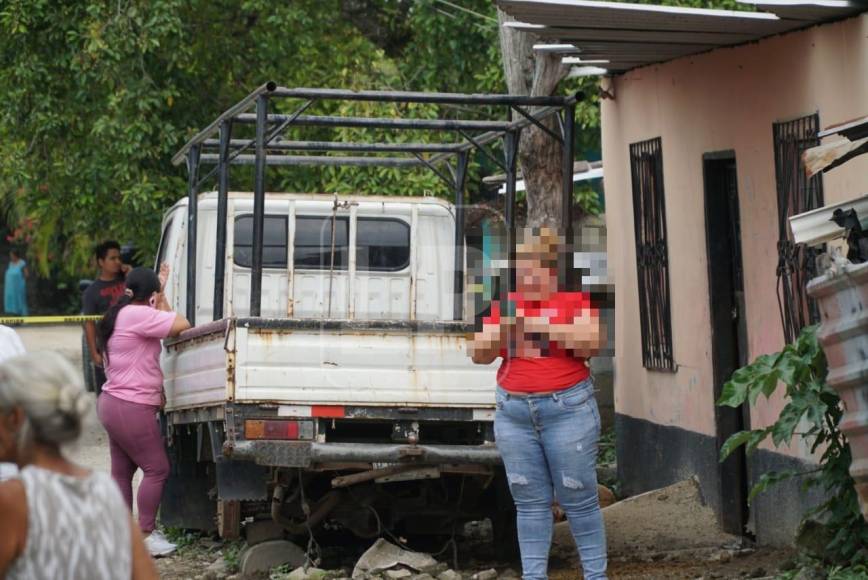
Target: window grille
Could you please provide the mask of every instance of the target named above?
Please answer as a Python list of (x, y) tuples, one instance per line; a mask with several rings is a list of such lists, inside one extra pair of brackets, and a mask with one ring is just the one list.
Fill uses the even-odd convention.
[(643, 367), (654, 370), (675, 371), (675, 364), (673, 355), (667, 237), (661, 138), (630, 144), (630, 153), (639, 295)]
[(793, 120), (773, 124), (776, 183), (777, 188), (779, 237), (777, 246), (778, 262), (776, 270), (778, 303), (785, 340), (788, 344), (794, 341), (803, 327), (820, 321), (816, 303), (808, 297), (806, 290), (807, 282), (816, 275), (815, 259), (818, 251), (801, 244), (793, 243), (788, 222), (789, 217), (823, 206), (823, 188), (821, 175), (807, 178), (800, 156), (806, 149), (818, 145), (819, 117), (817, 113)]

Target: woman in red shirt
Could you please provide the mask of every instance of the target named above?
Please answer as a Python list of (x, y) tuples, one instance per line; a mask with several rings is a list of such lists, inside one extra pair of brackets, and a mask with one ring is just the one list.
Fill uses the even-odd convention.
[(605, 579), (607, 566), (605, 532), (597, 494), (596, 463), (600, 421), (587, 359), (596, 354), (605, 342), (604, 330), (597, 312), (582, 292), (559, 292), (557, 269), (562, 244), (556, 232), (543, 227), (537, 231), (527, 231), (516, 249), (516, 292), (509, 294), (506, 307), (497, 301), (492, 303), (490, 316), (484, 319), (481, 331), (475, 334), (468, 348), (475, 363), (489, 364), (499, 357), (503, 359), (497, 375), (495, 435), (517, 511), (517, 524), (524, 580), (545, 580), (553, 528), (552, 505), (555, 498), (565, 512), (579, 551), (585, 580)]

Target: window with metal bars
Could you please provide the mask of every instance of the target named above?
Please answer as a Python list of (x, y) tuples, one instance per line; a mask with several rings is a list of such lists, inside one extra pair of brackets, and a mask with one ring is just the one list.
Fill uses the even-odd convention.
[(776, 270), (778, 302), (785, 340), (788, 344), (794, 341), (803, 327), (820, 321), (816, 303), (808, 297), (806, 290), (807, 282), (816, 275), (815, 259), (818, 251), (801, 244), (793, 243), (788, 221), (789, 217), (824, 206), (821, 173), (808, 180), (800, 157), (806, 149), (818, 145), (819, 117), (817, 113), (797, 119), (773, 124), (779, 236), (777, 245), (778, 261)]
[(653, 370), (675, 371), (673, 351), (668, 264), (668, 254), (661, 137), (629, 145), (630, 151), (637, 264), (643, 367)]

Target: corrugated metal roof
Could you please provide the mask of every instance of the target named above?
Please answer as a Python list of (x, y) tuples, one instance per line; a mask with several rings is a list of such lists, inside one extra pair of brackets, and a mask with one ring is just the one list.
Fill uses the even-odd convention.
[(589, 0), (496, 0), (499, 7), (517, 21), (504, 23), (508, 27), (533, 34), (546, 43), (560, 43), (573, 45), (583, 60), (604, 59), (611, 61), (606, 67), (611, 73), (708, 51), (718, 47), (734, 45), (832, 20), (848, 17), (868, 9), (868, 4), (851, 0), (738, 0), (742, 3), (755, 5), (760, 11), (752, 12), (703, 9)]
[(809, 177), (822, 171), (826, 172), (860, 155), (868, 154), (868, 116), (833, 125), (817, 134), (820, 139), (834, 135), (841, 135), (844, 139), (810, 148), (803, 153), (802, 159)]
[(851, 140), (855, 140), (868, 137), (868, 116), (859, 118), (836, 124), (822, 131), (818, 135), (819, 139), (835, 134), (839, 134)]
[(846, 16), (858, 11), (858, 2), (851, 2), (847, 0), (815, 0), (811, 1), (791, 0), (738, 0), (739, 3), (755, 6), (757, 9), (773, 13), (783, 19), (807, 21), (808, 24), (825, 21), (832, 15), (838, 14), (836, 17)]

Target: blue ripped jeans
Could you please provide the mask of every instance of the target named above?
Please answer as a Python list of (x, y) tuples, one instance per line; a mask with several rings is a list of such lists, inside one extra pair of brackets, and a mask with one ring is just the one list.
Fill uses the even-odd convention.
[(598, 501), (596, 470), (600, 421), (592, 380), (588, 379), (568, 389), (547, 395), (514, 396), (498, 387), (496, 395), (495, 437), (498, 449), (503, 459), (510, 488), (517, 510), (517, 524), (524, 580), (546, 579), (553, 528), (552, 504), (555, 497), (565, 513), (581, 558), (585, 580), (606, 579), (607, 558), (604, 524)]

